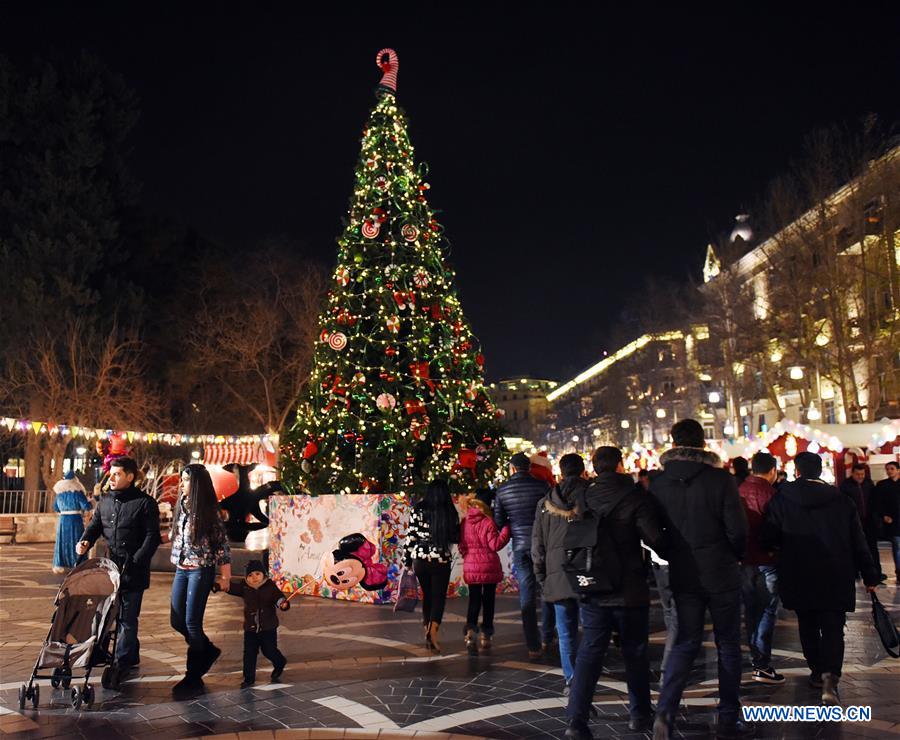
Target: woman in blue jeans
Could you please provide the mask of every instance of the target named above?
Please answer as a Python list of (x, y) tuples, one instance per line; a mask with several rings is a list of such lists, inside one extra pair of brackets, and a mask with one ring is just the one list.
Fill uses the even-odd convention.
[(208, 597), (216, 577), (216, 567), (220, 566), (219, 586), (227, 592), (231, 575), (230, 550), (210, 475), (203, 465), (191, 464), (184, 469), (181, 476), (181, 492), (175, 507), (173, 525), (170, 537), (172, 545), (171, 561), (177, 566), (172, 588), (170, 618), (172, 627), (184, 636), (188, 646), (186, 676), (172, 689), (175, 694), (191, 692), (203, 687), (202, 678), (221, 654), (221, 650), (212, 643), (203, 631), (203, 619)]

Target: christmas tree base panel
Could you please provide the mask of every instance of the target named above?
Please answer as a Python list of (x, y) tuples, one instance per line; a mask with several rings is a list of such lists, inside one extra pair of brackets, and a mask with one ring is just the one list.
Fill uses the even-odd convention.
[[(269, 529), (270, 569), (274, 581), (287, 593), (378, 604), (389, 604), (395, 600), (397, 584), (402, 570), (403, 545), (409, 517), (410, 503), (403, 494), (336, 494), (319, 496), (297, 495), (274, 496), (269, 499)], [(376, 546), (372, 562), (387, 564), (388, 580), (384, 588), (369, 590), (357, 585), (343, 591), (330, 581), (328, 575), (334, 561), (332, 554), (342, 537), (358, 532)], [(452, 597), (469, 595), (463, 577), (462, 561), (455, 549), (448, 596)], [(511, 551), (509, 546), (499, 553), (506, 577), (498, 586), (498, 593), (515, 592), (517, 586), (511, 567)]]

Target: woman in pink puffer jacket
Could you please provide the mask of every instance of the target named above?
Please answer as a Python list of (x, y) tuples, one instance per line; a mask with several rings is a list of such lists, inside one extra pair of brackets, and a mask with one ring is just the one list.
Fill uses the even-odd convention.
[[(498, 551), (508, 544), (511, 532), (508, 525), (499, 531), (493, 519), (490, 504), (494, 493), (489, 489), (479, 489), (470, 501), (466, 517), (461, 524), (458, 548), (464, 562), (464, 577), (469, 589), (468, 613), (465, 629), (465, 642), (470, 653), (477, 655), (476, 634), (479, 634), (480, 648), (490, 649), (495, 607), (496, 586), (504, 577)], [(480, 634), (478, 627), (478, 614), (482, 611), (482, 622)]]

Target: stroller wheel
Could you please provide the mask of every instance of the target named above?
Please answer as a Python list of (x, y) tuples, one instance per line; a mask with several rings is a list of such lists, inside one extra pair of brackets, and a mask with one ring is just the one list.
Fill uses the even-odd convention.
[(78, 710), (82, 706), (83, 696), (81, 688), (77, 686), (71, 689), (71, 705), (74, 709)]
[(60, 669), (60, 681), (64, 689), (69, 689), (71, 682), (71, 671), (68, 667), (64, 667)]
[(51, 679), (50, 678), (51, 686), (55, 689), (59, 688), (61, 681), (59, 668), (54, 668)]
[(19, 702), (19, 709), (23, 711), (25, 706), (27, 695), (27, 690), (24, 684), (19, 688), (18, 696)]
[(83, 701), (85, 706), (89, 708), (93, 705), (95, 696), (95, 692), (93, 686), (87, 683), (83, 691)]
[(31, 700), (33, 709), (37, 709), (39, 704), (40, 688), (38, 684), (34, 684), (32, 691)]
[(111, 687), (112, 675), (111, 677), (112, 670), (112, 666), (107, 666), (103, 671), (101, 675), (101, 686), (105, 689), (110, 689)]

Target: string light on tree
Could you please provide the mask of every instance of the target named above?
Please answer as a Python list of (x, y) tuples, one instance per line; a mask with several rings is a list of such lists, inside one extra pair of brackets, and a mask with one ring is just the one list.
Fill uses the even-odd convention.
[(299, 407), (296, 424), (285, 436), (282, 449), (283, 481), (293, 489), (314, 493), (408, 492), (435, 477), (448, 478), (455, 490), (469, 490), (492, 479), (504, 454), (498, 411), (484, 391), (482, 351), (466, 320), (456, 293), (454, 272), (446, 265), (447, 240), (430, 204), (424, 164), (416, 162), (404, 112), (397, 105), (398, 56), (392, 49), (383, 49), (375, 58), (383, 76), (376, 92), (377, 101), (362, 132), (360, 150), (345, 228), (338, 240), (338, 261), (327, 303), (319, 318), (319, 340), (315, 346), (308, 392)]

